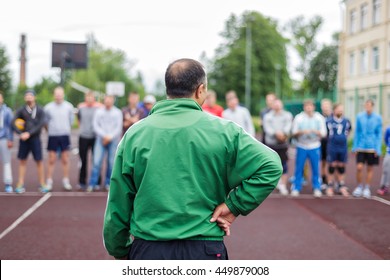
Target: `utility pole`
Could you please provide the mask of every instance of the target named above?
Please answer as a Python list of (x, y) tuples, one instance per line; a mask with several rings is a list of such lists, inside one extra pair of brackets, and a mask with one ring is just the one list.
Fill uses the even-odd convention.
[(251, 100), (251, 59), (252, 39), (251, 24), (250, 20), (247, 20), (246, 27), (246, 46), (245, 67), (245, 103), (246, 107), (250, 110)]
[(19, 84), (22, 85), (26, 85), (26, 60), (27, 62), (26, 55), (26, 36), (27, 35), (23, 34), (21, 36), (20, 46), (19, 44), (20, 50), (20, 80)]
[(282, 98), (281, 91), (281, 68), (280, 64), (276, 64), (275, 67), (275, 91), (276, 95), (280, 98)]

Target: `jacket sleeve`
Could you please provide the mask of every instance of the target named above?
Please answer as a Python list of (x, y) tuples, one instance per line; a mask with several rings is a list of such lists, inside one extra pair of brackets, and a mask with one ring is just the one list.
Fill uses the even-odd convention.
[(380, 156), (382, 152), (382, 134), (383, 136), (382, 129), (382, 119), (379, 115), (378, 117), (378, 123), (376, 131), (376, 145), (377, 143), (376, 150), (376, 154)]
[(75, 119), (74, 108), (72, 104), (70, 102), (69, 105), (69, 118), (70, 126), (71, 128)]
[(261, 204), (265, 199), (275, 188), (282, 174), (282, 167), (280, 158), (278, 154), (246, 133), (241, 130), (237, 138), (235, 145), (233, 158), (231, 160), (231, 170), (229, 170), (229, 184), (232, 189), (228, 197), (225, 202), (230, 210), (235, 216), (239, 215), (247, 215)]
[(359, 114), (356, 119), (356, 128), (355, 133), (353, 139), (352, 153), (353, 152), (355, 152), (358, 147), (358, 140), (360, 136), (361, 130), (359, 116)]
[(46, 123), (47, 122), (46, 117), (45, 111), (42, 109), (37, 108), (37, 116), (38, 120), (27, 132), (31, 133), (30, 134), (30, 135), (34, 135), (39, 134), (39, 133), (42, 128)]
[(300, 131), (299, 126), (300, 119), (300, 115), (297, 115), (292, 121), (291, 133), (294, 138), (299, 131)]
[(390, 128), (389, 126), (386, 130), (384, 138), (384, 141), (387, 147), (388, 146), (389, 148), (390, 144)]
[(114, 163), (110, 184), (110, 188), (106, 208), (104, 219), (103, 232), (104, 245), (109, 254), (117, 258), (121, 258), (127, 255), (129, 252), (131, 244), (130, 231), (130, 224), (133, 208), (133, 203), (136, 191), (130, 174), (130, 170), (124, 159), (124, 148), (123, 150), (124, 141), (121, 141)]
[(247, 131), (250, 135), (255, 136), (255, 130), (251, 116), (249, 110), (245, 110), (246, 127)]
[(284, 134), (289, 136), (291, 133), (293, 117), (291, 113), (289, 112), (287, 112), (286, 117), (286, 123), (283, 129)]
[(322, 138), (324, 138), (328, 135), (327, 134), (326, 120), (322, 115), (318, 114), (319, 116), (320, 128), (319, 130)]
[(18, 134), (20, 134), (23, 132), (19, 130), (15, 125), (15, 120), (22, 117), (22, 112), (23, 108), (19, 108), (15, 113), (13, 119), (12, 118), (11, 124), (13, 131), (14, 131)]
[(106, 136), (106, 132), (101, 128), (99, 123), (99, 119), (102, 114), (99, 108), (94, 115), (93, 120), (93, 129), (97, 136), (101, 137), (102, 138)]
[(13, 141), (13, 129), (12, 124), (13, 118), (13, 114), (11, 110), (12, 109), (7, 108), (7, 114), (5, 122), (7, 128), (8, 128), (6, 132), (6, 137), (8, 141)]
[(271, 117), (270, 113), (268, 113), (264, 115), (263, 124), (263, 129), (266, 134), (272, 136), (275, 134), (275, 131), (272, 125), (272, 115)]
[(119, 109), (117, 112), (116, 123), (113, 127), (110, 133), (113, 138), (117, 138), (121, 136), (123, 124), (123, 116), (121, 111)]

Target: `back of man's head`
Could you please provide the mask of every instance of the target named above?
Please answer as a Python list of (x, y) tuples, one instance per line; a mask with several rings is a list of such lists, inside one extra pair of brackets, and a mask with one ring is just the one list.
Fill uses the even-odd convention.
[(184, 58), (185, 59), (180, 59), (173, 62), (169, 65), (166, 71), (165, 76), (166, 91), (168, 96), (171, 98), (190, 98), (196, 90), (201, 84), (206, 84), (207, 80), (205, 71), (203, 65), (196, 60)]

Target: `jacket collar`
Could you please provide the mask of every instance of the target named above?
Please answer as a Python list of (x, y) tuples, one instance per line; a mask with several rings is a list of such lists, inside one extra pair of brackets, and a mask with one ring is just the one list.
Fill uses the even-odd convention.
[(175, 99), (168, 99), (157, 102), (154, 106), (150, 112), (150, 115), (171, 112), (187, 110), (194, 110), (203, 111), (200, 105), (194, 100), (190, 98), (177, 98)]

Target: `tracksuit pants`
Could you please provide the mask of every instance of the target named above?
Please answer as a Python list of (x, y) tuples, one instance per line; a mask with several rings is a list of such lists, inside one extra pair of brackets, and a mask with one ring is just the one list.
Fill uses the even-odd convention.
[(320, 171), (321, 149), (320, 147), (312, 149), (304, 149), (297, 146), (296, 153), (295, 179), (293, 190), (294, 189), (300, 192), (302, 188), (303, 174), (304, 166), (307, 158), (309, 159), (312, 171), (311, 173), (312, 183), (313, 189), (320, 189), (321, 183)]

